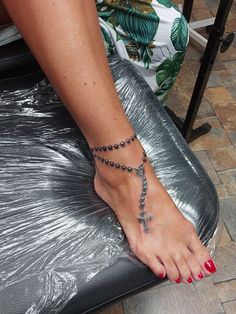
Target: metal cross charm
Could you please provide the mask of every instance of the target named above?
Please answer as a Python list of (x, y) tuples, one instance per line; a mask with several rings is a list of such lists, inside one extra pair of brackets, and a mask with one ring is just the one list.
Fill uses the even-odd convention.
[(136, 170), (136, 174), (142, 177), (144, 176), (144, 165), (142, 164), (135, 169)]
[(144, 230), (147, 234), (148, 233), (150, 229), (148, 226), (148, 222), (152, 220), (153, 216), (149, 214), (144, 213), (146, 212), (142, 212), (140, 213), (139, 214), (138, 221), (143, 224)]

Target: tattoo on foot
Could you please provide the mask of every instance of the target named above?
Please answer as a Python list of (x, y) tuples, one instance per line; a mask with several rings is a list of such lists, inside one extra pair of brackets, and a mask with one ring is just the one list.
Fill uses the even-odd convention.
[(145, 199), (148, 185), (147, 184), (147, 179), (145, 173), (144, 165), (147, 160), (147, 156), (145, 152), (146, 151), (143, 151), (142, 162), (139, 166), (135, 168), (125, 165), (120, 165), (120, 163), (109, 160), (98, 154), (97, 153), (98, 151), (103, 152), (105, 152), (109, 150), (118, 149), (122, 147), (126, 147), (127, 144), (131, 144), (137, 137), (136, 133), (134, 135), (124, 141), (121, 141), (120, 144), (117, 144), (105, 146), (101, 146), (91, 147), (90, 149), (93, 155), (93, 157), (100, 161), (104, 164), (123, 171), (126, 170), (130, 173), (135, 171), (137, 175), (141, 178), (142, 184), (142, 189), (139, 201), (139, 210), (140, 210), (138, 218), (139, 223), (143, 224), (143, 229), (146, 234), (150, 231), (149, 222), (152, 220), (153, 216), (148, 213), (145, 212)]

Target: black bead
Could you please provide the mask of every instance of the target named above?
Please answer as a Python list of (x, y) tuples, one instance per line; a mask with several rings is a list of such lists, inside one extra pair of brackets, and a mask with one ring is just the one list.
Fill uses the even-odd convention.
[(113, 150), (113, 146), (112, 145), (108, 145), (108, 149), (111, 150)]
[(131, 136), (131, 140), (134, 141), (135, 137), (133, 136)]
[(146, 153), (147, 152), (143, 151), (143, 156), (146, 157), (147, 157)]
[(132, 172), (132, 167), (127, 167), (127, 170), (130, 172)]
[(120, 168), (120, 164), (118, 163), (116, 163), (115, 166), (117, 169)]
[(107, 149), (107, 147), (105, 146), (103, 146), (103, 151), (106, 151)]
[(101, 161), (104, 162), (104, 157), (101, 157)]
[(126, 140), (126, 144), (127, 142), (129, 144), (131, 141), (128, 137)]
[(99, 151), (102, 151), (102, 147), (99, 147)]
[(95, 147), (95, 151), (98, 151), (98, 147)]
[(115, 149), (118, 149), (119, 148), (119, 144), (114, 144)]
[(110, 165), (113, 167), (114, 166), (114, 162), (112, 161), (110, 161)]
[(97, 158), (99, 161), (101, 157), (98, 155), (97, 154)]
[(127, 166), (123, 165), (121, 166), (122, 170), (125, 170), (127, 168), (125, 167)]
[(142, 160), (144, 163), (147, 161), (146, 157), (143, 157)]
[(108, 164), (109, 164), (109, 160), (107, 159), (105, 159), (105, 163)]
[(123, 148), (125, 146), (125, 142), (123, 141), (121, 141), (120, 144)]

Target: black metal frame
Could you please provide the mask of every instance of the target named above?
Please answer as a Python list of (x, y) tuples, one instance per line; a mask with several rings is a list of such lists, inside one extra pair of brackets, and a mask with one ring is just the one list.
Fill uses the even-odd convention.
[[(204, 93), (206, 88), (209, 77), (217, 55), (219, 49), (222, 42), (225, 29), (225, 25), (233, 2), (233, 0), (221, 0), (218, 9), (214, 24), (211, 29), (209, 36), (207, 45), (204, 53), (199, 71), (187, 113), (185, 120), (182, 119), (176, 116), (174, 112), (167, 107), (166, 106), (166, 110), (180, 131), (187, 142), (191, 142), (200, 136), (209, 132), (211, 127), (207, 122), (194, 130), (193, 127), (202, 99)], [(183, 13), (189, 23), (190, 19), (193, 5), (193, 0), (184, 0)]]

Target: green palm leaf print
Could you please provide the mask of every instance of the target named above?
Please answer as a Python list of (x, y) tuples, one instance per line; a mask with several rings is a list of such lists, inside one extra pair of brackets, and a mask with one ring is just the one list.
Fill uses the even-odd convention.
[(123, 10), (117, 10), (115, 14), (117, 18), (118, 23), (129, 37), (131, 39), (136, 42), (146, 45), (153, 41), (157, 31), (159, 23), (159, 18), (156, 13), (154, 9), (148, 4), (142, 5), (138, 4), (131, 0), (130, 3), (124, 3)]
[(163, 62), (161, 64), (157, 69), (156, 74), (156, 81), (159, 87), (159, 89), (156, 93), (157, 96), (162, 96), (164, 97), (163, 101), (165, 99), (178, 74), (180, 70), (184, 57), (184, 53), (180, 52), (177, 52), (174, 56), (168, 59), (167, 59)]
[(172, 2), (169, 0), (159, 0), (156, 2), (158, 2), (168, 8), (171, 8), (172, 6)]
[(138, 49), (137, 51), (139, 55), (138, 59), (142, 59), (144, 63), (145, 68), (149, 68), (151, 60), (152, 53), (151, 46), (157, 32), (160, 20), (152, 6), (148, 3), (144, 3), (140, 1), (135, 0), (131, 1), (122, 1), (122, 5), (119, 9), (115, 11), (117, 22), (125, 33), (128, 39), (136, 44)]
[(188, 25), (186, 20), (184, 16), (182, 14), (182, 16), (175, 19), (172, 27), (171, 34), (171, 40), (173, 44), (173, 45), (177, 51), (181, 51), (181, 52), (185, 51), (187, 43), (188, 37)]

